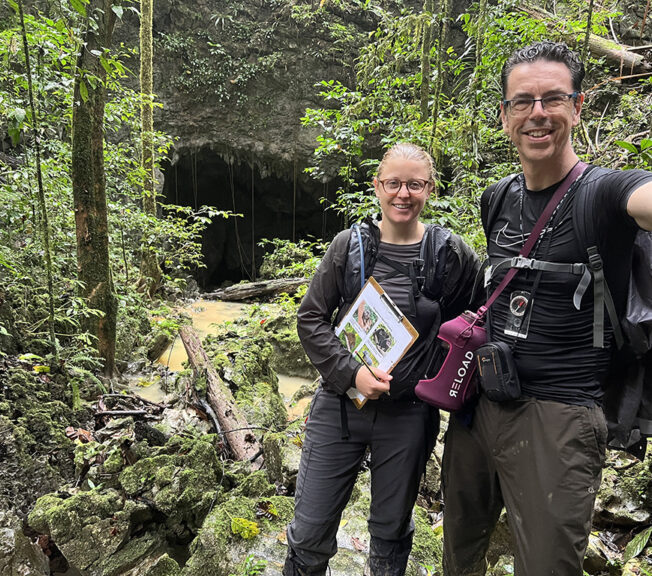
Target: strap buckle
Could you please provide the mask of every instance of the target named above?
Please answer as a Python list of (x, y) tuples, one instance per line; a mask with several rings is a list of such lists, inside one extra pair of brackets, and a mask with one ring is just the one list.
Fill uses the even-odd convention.
[(511, 267), (516, 268), (528, 269), (532, 270), (534, 265), (535, 259), (529, 258), (525, 258), (521, 256), (517, 256), (512, 258), (511, 263)]

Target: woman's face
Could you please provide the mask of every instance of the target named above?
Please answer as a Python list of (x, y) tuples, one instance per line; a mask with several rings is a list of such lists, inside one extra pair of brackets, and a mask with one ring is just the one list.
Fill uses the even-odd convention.
[[(428, 164), (424, 161), (394, 157), (386, 161), (380, 174), (374, 180), (375, 193), (380, 202), (383, 219), (397, 225), (409, 224), (418, 219), (432, 190), (432, 183)], [(396, 194), (387, 194), (380, 182), (394, 179), (402, 181), (400, 188)], [(407, 181), (416, 179), (428, 181), (423, 192), (416, 194), (408, 189)]]

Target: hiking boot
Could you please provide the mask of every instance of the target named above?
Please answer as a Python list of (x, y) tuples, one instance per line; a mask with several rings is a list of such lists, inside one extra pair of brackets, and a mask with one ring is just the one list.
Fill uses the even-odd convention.
[(313, 566), (307, 566), (300, 561), (292, 549), (288, 549), (288, 552), (282, 572), (283, 576), (326, 576), (326, 572), (328, 567), (328, 562)]
[(404, 576), (408, 560), (412, 545), (413, 534), (401, 540), (395, 541), (385, 540), (372, 536), (370, 542), (370, 551), (368, 564), (365, 568), (365, 575), (372, 576)]

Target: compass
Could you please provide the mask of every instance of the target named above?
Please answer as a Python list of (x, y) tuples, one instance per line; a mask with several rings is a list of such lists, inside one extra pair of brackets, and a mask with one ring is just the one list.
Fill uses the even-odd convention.
[(510, 301), (510, 310), (513, 315), (518, 317), (522, 317), (525, 313), (529, 302), (528, 298), (522, 294), (514, 294)]

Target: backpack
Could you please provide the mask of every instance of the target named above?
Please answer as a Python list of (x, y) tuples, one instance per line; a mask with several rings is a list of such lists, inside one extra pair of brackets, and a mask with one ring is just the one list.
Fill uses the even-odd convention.
[[(614, 339), (616, 343), (605, 382), (603, 404), (608, 430), (608, 447), (616, 449), (623, 449), (642, 459), (645, 454), (647, 443), (646, 438), (652, 436), (652, 233), (641, 230), (637, 233), (634, 246), (626, 309), (622, 317), (618, 317), (603, 271), (603, 264), (599, 251), (595, 227), (593, 198), (587, 185), (576, 188), (572, 218), (577, 241), (587, 255), (587, 262), (577, 264), (561, 264), (549, 263), (551, 267), (546, 267), (544, 262), (540, 267), (545, 270), (555, 266), (575, 267), (577, 274), (583, 274), (575, 295), (580, 299), (587, 286), (587, 279), (594, 284), (594, 315), (593, 336), (594, 346), (603, 347), (604, 313), (606, 308), (614, 333)], [(517, 175), (509, 175), (493, 185), (491, 193), (482, 197), (481, 214), (484, 231), (487, 237), (506, 192)]]
[[(440, 300), (442, 293), (448, 243), (452, 233), (443, 227), (433, 224), (425, 224), (425, 231), (421, 243), (419, 259), (405, 266), (395, 262), (387, 262), (397, 273), (407, 275), (412, 281), (412, 295), (416, 296), (419, 291), (432, 300)], [(344, 303), (348, 304), (352, 302), (372, 274), (378, 255), (378, 247), (380, 240), (379, 228), (373, 222), (365, 221), (351, 225), (344, 277)]]
[[(420, 292), (430, 299), (442, 303), (447, 257), (451, 232), (445, 228), (434, 224), (425, 224), (424, 236), (421, 241), (419, 258), (407, 265), (387, 260), (383, 260), (395, 270), (394, 275), (402, 274), (410, 277), (412, 284), (412, 290), (410, 294), (411, 313), (416, 311), (414, 299)], [(378, 257), (378, 248), (380, 237), (379, 227), (370, 220), (351, 225), (344, 275), (344, 284), (343, 297), (339, 307), (341, 311), (352, 303), (372, 273)], [(426, 366), (416, 371), (410, 379), (410, 386), (414, 387), (424, 371), (427, 376), (443, 361), (436, 345), (437, 330), (430, 330), (425, 339), (424, 349), (430, 351), (423, 356), (428, 358)]]

